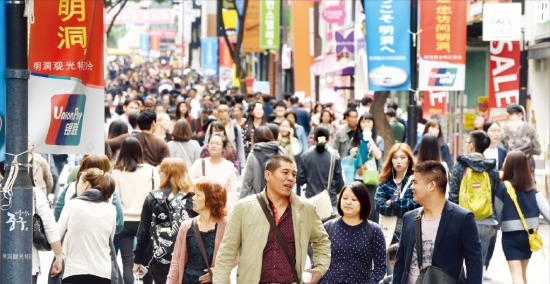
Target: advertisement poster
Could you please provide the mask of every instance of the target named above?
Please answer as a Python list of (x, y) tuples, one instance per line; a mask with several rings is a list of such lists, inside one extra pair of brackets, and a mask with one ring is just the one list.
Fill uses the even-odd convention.
[(202, 69), (204, 77), (210, 77), (218, 75), (218, 37), (208, 37), (201, 40), (201, 50), (202, 52), (201, 57)]
[(489, 108), (506, 108), (507, 105), (511, 103), (519, 103), (519, 93), (520, 79), (519, 75), (520, 69), (520, 45), (519, 41), (494, 41), (490, 43), (489, 53), (490, 51), (489, 94)]
[(292, 1), (292, 14), (294, 50), (294, 62), (295, 92), (303, 92), (305, 98), (314, 97), (316, 92), (314, 76), (315, 43), (314, 18), (314, 3), (310, 1)]
[(280, 2), (273, 0), (264, 0), (260, 2), (260, 48), (268, 50), (279, 50), (280, 34), (280, 30), (279, 25), (280, 19), (279, 15), (280, 11)]
[(35, 1), (35, 23), (30, 25), (30, 38), (28, 63), (31, 74), (29, 81), (29, 142), (35, 146), (33, 151), (43, 153), (104, 154), (104, 122), (103, 115), (104, 107), (103, 34), (103, 1), (87, 0), (83, 1), (60, 1), (53, 5), (48, 1)]
[(424, 117), (431, 117), (435, 115), (444, 116), (447, 111), (447, 92), (435, 92), (423, 91), (423, 111)]
[(419, 1), (419, 44), (419, 90), (430, 91), (457, 91), (464, 90), (465, 84), (466, 40), (467, 27), (466, 20), (467, 1), (446, 1), (438, 0), (436, 1)]
[(410, 1), (365, 1), (366, 33), (368, 77), (368, 89), (372, 91), (403, 90), (409, 90), (411, 87), (410, 72), (411, 65), (410, 58), (411, 47), (410, 34)]

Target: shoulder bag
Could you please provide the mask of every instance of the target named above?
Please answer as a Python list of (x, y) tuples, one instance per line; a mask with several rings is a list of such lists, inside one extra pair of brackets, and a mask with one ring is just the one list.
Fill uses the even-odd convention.
[(36, 201), (36, 197), (34, 193), (34, 188), (33, 191), (34, 208), (33, 221), (33, 244), (36, 249), (40, 251), (49, 251), (51, 250), (51, 246), (48, 241), (46, 235), (43, 223), (41, 217), (38, 215), (37, 210)]
[(184, 142), (175, 142), (179, 145), (185, 156), (189, 161), (190, 164), (194, 163), (192, 162), (190, 158), (182, 144)]
[(328, 187), (321, 192), (314, 196), (308, 199), (315, 204), (316, 211), (319, 216), (321, 220), (325, 220), (329, 219), (332, 215), (332, 202), (330, 196), (330, 190), (333, 179), (334, 166), (335, 160), (335, 155), (329, 152), (331, 158), (329, 174), (328, 181)]
[(284, 253), (288, 263), (295, 277), (296, 283), (301, 283), (301, 282), (295, 267), (293, 265), (292, 258), (289, 250), (279, 229), (275, 223), (275, 221), (273, 217), (270, 213), (268, 208), (260, 193), (257, 193), (256, 197), (266, 217), (270, 224), (270, 226), (274, 233), (276, 237), (278, 242)]
[(457, 280), (451, 276), (445, 271), (442, 269), (433, 265), (423, 268), (423, 261), (422, 238), (421, 226), (422, 212), (422, 208), (414, 218), (415, 224), (415, 243), (417, 255), (418, 265), (420, 272), (420, 274), (415, 284), (456, 284)]
[[(370, 160), (368, 159), (364, 165), (359, 147), (358, 145), (358, 150), (357, 154), (359, 157), (361, 164), (362, 173), (363, 179), (363, 183), (366, 185), (377, 186), (379, 182), (379, 173), (377, 169), (376, 162), (375, 158), (373, 156)], [(363, 169), (364, 166), (366, 166), (366, 169)], [(368, 158), (368, 154), (367, 157)]]
[(194, 234), (196, 240), (200, 250), (203, 258), (207, 266), (207, 270), (212, 280), (213, 278), (213, 274), (211, 268), (210, 262), (208, 259), (204, 245), (198, 226), (196, 219), (192, 219), (192, 226)]
[(530, 248), (531, 251), (534, 252), (542, 249), (543, 245), (543, 241), (541, 237), (538, 233), (538, 228), (537, 228), (531, 232), (528, 227), (521, 209), (517, 201), (517, 196), (513, 187), (509, 181), (504, 181), (508, 194), (514, 203), (519, 216), (522, 222), (524, 229), (527, 231)]
[[(379, 214), (379, 224), (383, 232), (385, 238), (386, 244), (386, 250), (390, 246), (396, 229), (398, 218), (398, 216), (389, 216), (381, 214)], [(405, 193), (408, 186), (412, 181), (412, 177), (410, 175), (406, 183), (402, 189), (400, 194), (400, 198), (403, 198), (404, 194)]]

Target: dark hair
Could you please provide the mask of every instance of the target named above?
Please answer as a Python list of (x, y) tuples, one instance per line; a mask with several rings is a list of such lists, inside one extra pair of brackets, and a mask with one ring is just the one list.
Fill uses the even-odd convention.
[[(252, 141), (251, 132), (254, 132), (250, 130), (256, 129), (255, 128), (254, 123), (254, 118), (253, 111), (255, 107), (259, 105), (260, 107), (261, 105), (264, 110), (264, 115), (265, 113), (265, 109), (263, 104), (257, 102), (249, 104), (248, 109), (248, 115), (244, 125), (248, 126), (248, 130), (246, 134), (246, 140), (251, 141)], [(262, 117), (261, 125), (265, 125), (266, 124), (265, 119), (265, 114), (263, 118)]]
[(284, 107), (286, 111), (286, 109), (287, 107), (285, 102), (281, 100), (277, 101), (274, 105), (273, 108), (282, 107)]
[(143, 150), (141, 144), (137, 138), (130, 136), (125, 139), (122, 143), (120, 148), (119, 155), (115, 163), (114, 169), (124, 171), (133, 172), (137, 170), (138, 164), (144, 163), (144, 157)]
[(287, 110), (284, 116), (284, 117), (288, 119), (289, 114), (290, 115), (294, 116), (294, 119), (297, 123), (298, 119), (297, 121), (297, 116), (295, 112), (290, 110), (288, 112)]
[(253, 139), (253, 143), (266, 142), (275, 141), (273, 134), (270, 129), (265, 125), (263, 125), (255, 129)]
[[(325, 149), (325, 145), (329, 142), (330, 136), (330, 132), (328, 128), (322, 125), (318, 125), (315, 129), (314, 136), (314, 142), (316, 145), (316, 150), (319, 154), (326, 150)], [(324, 137), (323, 141), (319, 142), (319, 137)]]
[(226, 206), (227, 208), (227, 192), (224, 186), (218, 183), (206, 180), (201, 180), (196, 184), (195, 191), (199, 191), (205, 193), (205, 205), (210, 211), (212, 217), (218, 220), (225, 216), (227, 213)]
[(139, 111), (132, 111), (128, 116), (128, 123), (129, 123), (131, 127), (135, 129), (138, 124), (138, 121)]
[(141, 110), (137, 119), (138, 124), (140, 129), (143, 130), (150, 130), (151, 128), (152, 123), (156, 121), (157, 117), (155, 112), (151, 109), (146, 108), (146, 109)]
[(330, 117), (330, 121), (333, 122), (334, 120), (334, 116), (330, 110), (326, 108), (322, 110), (320, 114), (319, 119), (320, 123), (324, 122), (322, 120), (322, 118), (324, 113), (328, 113)]
[(413, 172), (412, 168), (414, 167), (415, 163), (411, 148), (408, 144), (404, 143), (396, 143), (391, 147), (389, 152), (383, 165), (382, 170), (380, 176), (380, 180), (388, 180), (392, 178), (394, 170), (392, 161), (393, 157), (399, 150), (403, 151), (408, 158), (409, 162), (407, 166), (407, 174), (412, 174)]
[(375, 120), (374, 121), (374, 116), (370, 113), (364, 113), (359, 117), (357, 130), (354, 131), (351, 143), (350, 144), (350, 148), (355, 147), (359, 144), (362, 138), (361, 139), (362, 130), (360, 125), (363, 120), (371, 120), (373, 123), (373, 127), (371, 131), (373, 140), (376, 143), (377, 136)]
[[(190, 118), (190, 108), (186, 101), (182, 101), (178, 103), (177, 104), (175, 111), (175, 114), (177, 119), (183, 118), (188, 119)], [(183, 104), (185, 104), (187, 107), (187, 111), (186, 113), (182, 114), (180, 110), (180, 106)]]
[(361, 104), (364, 105), (366, 105), (373, 102), (373, 99), (372, 98), (367, 96), (368, 97), (363, 97), (361, 100)]
[(212, 135), (213, 130), (214, 132), (213, 128), (217, 129), (218, 131), (222, 131), (224, 136), (228, 137), (226, 132), (225, 127), (222, 122), (218, 121), (220, 120), (216, 120), (210, 123), (209, 122), (208, 133), (210, 135)]
[(347, 119), (347, 118), (351, 112), (359, 113), (358, 112), (356, 109), (352, 108), (353, 109), (348, 109), (344, 112), (343, 117), (343, 119)]
[(269, 123), (265, 125), (271, 130), (271, 131), (273, 135), (273, 137), (278, 137), (279, 131), (279, 125), (278, 125), (274, 123)]
[(502, 169), (503, 173), (501, 180), (504, 181), (509, 181), (515, 189), (520, 191), (527, 192), (531, 191), (535, 186), (532, 175), (529, 169), (528, 160), (526, 156), (523, 152), (519, 151), (510, 151), (507, 155)]
[(116, 187), (116, 183), (114, 179), (110, 173), (101, 170), (97, 168), (90, 168), (83, 171), (81, 176), (85, 181), (90, 182), (91, 188), (98, 189), (106, 200), (110, 198), (114, 192)]
[(495, 121), (488, 121), (484, 123), (483, 128), (483, 132), (484, 130), (487, 134), (489, 128), (494, 124), (496, 124), (500, 126), (500, 123)]
[(118, 120), (113, 120), (109, 126), (107, 138), (108, 139), (114, 138), (119, 136), (123, 134), (127, 134), (128, 132), (128, 127), (127, 123), (120, 119), (116, 119)]
[(429, 128), (433, 126), (437, 126), (439, 130), (437, 137), (440, 145), (444, 142), (444, 140), (440, 123), (436, 120), (434, 119), (430, 119), (432, 120), (427, 121), (424, 128), (422, 135), (424, 135), (427, 133), (428, 133)]
[(398, 104), (395, 102), (390, 102), (387, 104), (387, 108), (390, 108), (395, 110), (396, 112), (398, 108)]
[(343, 192), (348, 188), (353, 192), (360, 204), (360, 210), (359, 215), (362, 220), (367, 220), (368, 216), (369, 216), (372, 209), (371, 204), (370, 197), (367, 189), (363, 183), (358, 181), (353, 181), (342, 188), (338, 195), (337, 210), (340, 216), (344, 216), (344, 213), (341, 207)]
[(389, 260), (395, 260), (396, 258), (396, 256), (399, 245), (398, 243), (393, 243), (395, 244), (390, 245), (387, 250), (387, 255)]
[(390, 117), (396, 117), (396, 110), (392, 108), (389, 108), (387, 109), (385, 114)]
[(443, 165), (438, 161), (423, 161), (425, 162), (418, 163), (413, 167), (413, 171), (420, 174), (425, 175), (428, 181), (434, 181), (437, 187), (443, 194), (446, 192), (447, 180), (447, 176), (446, 171)]
[(419, 145), (418, 153), (416, 157), (417, 162), (421, 162), (429, 160), (437, 161), (441, 161), (441, 155), (439, 146), (439, 142), (437, 137), (433, 135), (428, 133), (429, 134), (423, 135)]
[(220, 137), (222, 139), (223, 149), (224, 150), (227, 146), (228, 141), (226, 137), (227, 136), (222, 135), (218, 133), (215, 133), (211, 135), (208, 140), (208, 143), (210, 143), (211, 139), (214, 137)]
[(186, 119), (179, 119), (174, 126), (172, 133), (172, 136), (174, 141), (183, 142), (191, 140), (192, 136), (192, 131)]
[[(295, 123), (294, 123), (290, 120), (285, 118), (280, 122), (279, 127), (283, 122), (287, 122), (289, 125), (289, 127), (295, 130)], [(277, 135), (273, 135), (276, 140), (278, 136), (279, 135), (275, 136)], [(271, 131), (271, 128), (270, 129)]]
[(126, 99), (123, 104), (123, 106), (127, 107), (130, 103), (134, 103), (138, 105), (139, 107), (139, 103), (137, 99), (131, 98), (133, 99)]
[(290, 99), (291, 104), (295, 104), (299, 102), (299, 98), (296, 96), (291, 96)]
[(490, 145), (490, 139), (484, 131), (480, 130), (475, 130), (471, 132), (470, 132), (469, 136), (470, 142), (474, 144), (475, 151), (479, 153), (483, 153)]
[(281, 162), (285, 162), (295, 164), (290, 158), (284, 155), (279, 155), (279, 154), (271, 157), (267, 160), (265, 168), (266, 171), (274, 172), (276, 170), (281, 166)]

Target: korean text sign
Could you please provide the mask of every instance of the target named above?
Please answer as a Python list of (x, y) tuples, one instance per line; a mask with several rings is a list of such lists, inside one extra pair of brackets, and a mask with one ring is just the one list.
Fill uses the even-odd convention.
[(279, 50), (279, 46), (280, 34), (279, 25), (280, 0), (261, 0), (260, 3), (260, 48), (264, 49), (275, 50)]
[(394, 0), (383, 0), (375, 1), (365, 0), (366, 34), (369, 86), (369, 90), (375, 91), (392, 90), (408, 90), (411, 88), (410, 73), (411, 62), (410, 55), (411, 48), (410, 33), (410, 5), (409, 1)]
[(420, 46), (419, 53), (419, 89), (432, 91), (453, 90), (464, 90), (465, 78), (466, 42), (466, 19), (467, 1), (435, 0), (437, 1), (419, 1), (419, 10), (420, 27), (419, 42)]
[(104, 126), (103, 115), (97, 115), (104, 112), (103, 95), (103, 2), (92, 0), (61, 0), (57, 1), (35, 1), (35, 21), (30, 30), (29, 57), (29, 68), (31, 72), (29, 83), (29, 140), (35, 147), (36, 152), (47, 153), (104, 154)]

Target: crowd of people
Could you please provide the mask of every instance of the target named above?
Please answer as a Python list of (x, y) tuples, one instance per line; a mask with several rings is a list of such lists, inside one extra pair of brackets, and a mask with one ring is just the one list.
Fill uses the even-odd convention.
[[(235, 266), (237, 283), (414, 283), (428, 274), (426, 267), (438, 267), (448, 279), (479, 283), (490, 278), (487, 272), (498, 230), (502, 230), (502, 245), (514, 283), (525, 283), (527, 264), (532, 253), (528, 238), (539, 226), (539, 214), (550, 220), (548, 202), (534, 187), (532, 160), (541, 150), (535, 130), (522, 120), (524, 110), (514, 103), (508, 106), (510, 121), (503, 124), (486, 120), (481, 128), (468, 134), (465, 154), (453, 159), (443, 136), (440, 122), (432, 118), (419, 126), (420, 140), (413, 150), (406, 142), (406, 123), (396, 117), (397, 106), (388, 103), (386, 113), (395, 141), (384, 141), (369, 108), (373, 98), (365, 97), (358, 105), (351, 105), (341, 116), (331, 104), (310, 104), (293, 95), (286, 95), (280, 100), (265, 94), (242, 95), (233, 90), (223, 91), (211, 84), (203, 84), (199, 76), (175, 76), (154, 63), (134, 68), (123, 68), (106, 79), (105, 122), (105, 155), (86, 155), (73, 170), (65, 187), (58, 190), (54, 213), (45, 209), (47, 201), (44, 197), (55, 186), (43, 169), (32, 178), (44, 191), (35, 191), (39, 205), (36, 210), (42, 216), (55, 256), (50, 275), (61, 283), (134, 283), (135, 279), (148, 283), (228, 283)], [(325, 193), (331, 217), (321, 219), (316, 199)], [(28, 158), (47, 165), (38, 154)], [(116, 263), (116, 253), (121, 255), (122, 269)], [(40, 268), (33, 269), (34, 282)], [(392, 143), (387, 154), (385, 144)]]

